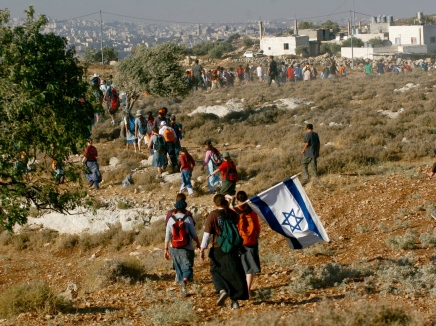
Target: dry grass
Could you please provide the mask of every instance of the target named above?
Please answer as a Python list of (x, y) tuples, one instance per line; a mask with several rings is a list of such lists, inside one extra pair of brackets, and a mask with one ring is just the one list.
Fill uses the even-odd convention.
[(32, 282), (28, 284), (24, 284), (14, 285), (10, 287), (0, 295), (0, 318), (8, 318), (19, 315), (21, 313), (54, 314), (60, 312), (65, 312), (71, 310), (71, 304), (63, 299), (55, 296), (47, 284), (40, 282)]
[[(257, 314), (253, 312), (247, 312), (232, 318), (226, 321), (226, 325), (233, 326), (245, 326), (252, 325), (254, 320), (258, 325), (268, 325), (283, 326), (287, 325), (304, 326), (309, 325), (318, 326), (335, 326), (339, 325), (348, 326), (360, 325), (365, 326), (378, 326), (393, 325), (397, 326), (420, 325), (426, 325), (424, 320), (418, 313), (411, 313), (402, 307), (390, 306), (382, 304), (369, 304), (362, 302), (358, 302), (344, 308), (338, 307), (329, 301), (323, 301), (312, 311), (301, 309), (292, 314), (287, 314), (277, 311), (271, 311), (266, 314)], [(208, 325), (221, 325), (219, 321), (208, 323)]]

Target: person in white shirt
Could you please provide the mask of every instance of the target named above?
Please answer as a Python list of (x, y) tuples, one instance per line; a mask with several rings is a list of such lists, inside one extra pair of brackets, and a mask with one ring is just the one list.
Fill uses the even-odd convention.
[(257, 76), (260, 82), (263, 81), (263, 72), (261, 64), (260, 63), (256, 69), (257, 73)]

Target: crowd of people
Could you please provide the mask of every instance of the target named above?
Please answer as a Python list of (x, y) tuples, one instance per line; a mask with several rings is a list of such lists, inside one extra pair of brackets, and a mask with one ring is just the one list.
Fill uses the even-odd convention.
[[(139, 109), (134, 116), (128, 109), (123, 110), (122, 133), (125, 137), (127, 150), (132, 145), (135, 152), (140, 151), (146, 146), (152, 156), (152, 165), (157, 171), (157, 178), (161, 179), (170, 164), (173, 172), (181, 171), (181, 185), (176, 197), (174, 209), (167, 212), (164, 248), (164, 257), (168, 261), (171, 257), (176, 275), (176, 281), (180, 287), (180, 295), (185, 298), (189, 291), (188, 286), (193, 280), (195, 249), (199, 250), (200, 261), (205, 262), (205, 253), (209, 246), (208, 253), (212, 281), (217, 294), (216, 306), (225, 306), (226, 299), (231, 298), (231, 309), (239, 309), (239, 300), (246, 300), (250, 297), (253, 280), (253, 276), (261, 271), (258, 244), (260, 230), (259, 217), (248, 204), (248, 194), (243, 191), (236, 192), (236, 185), (239, 179), (236, 164), (228, 151), (221, 153), (209, 139), (204, 144), (204, 158), (201, 162), (202, 170), (206, 169), (208, 194), (214, 194), (213, 201), (215, 208), (206, 218), (203, 235), (201, 242), (195, 230), (195, 221), (192, 213), (188, 211), (185, 190), (191, 198), (195, 195), (191, 180), (193, 171), (198, 162), (191, 156), (186, 147), (180, 146), (183, 135), (183, 126), (176, 121), (176, 115), (169, 115), (166, 107), (159, 109), (156, 118), (151, 111), (145, 113)], [(317, 177), (317, 157), (319, 156), (320, 144), (318, 135), (313, 131), (313, 125), (307, 124), (302, 161), (305, 173), (303, 180), (309, 178), (307, 167), (311, 165), (313, 177)], [(89, 138), (82, 160), (90, 189), (98, 190), (102, 179), (97, 160), (98, 151)], [(104, 97), (112, 92), (107, 89), (103, 95), (103, 89), (97, 88), (103, 96), (102, 103), (105, 103)], [(102, 86), (107, 86), (107, 81), (101, 81)], [(270, 65), (269, 70), (270, 75), (272, 70)], [(111, 106), (106, 108), (110, 112)]]

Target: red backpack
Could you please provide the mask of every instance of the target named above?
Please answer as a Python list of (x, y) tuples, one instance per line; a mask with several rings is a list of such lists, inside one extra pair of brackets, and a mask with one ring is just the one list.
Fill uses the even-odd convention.
[(174, 216), (172, 216), (173, 221), (174, 219), (174, 223), (172, 226), (172, 243), (171, 243), (173, 248), (179, 248), (186, 247), (189, 243), (189, 236), (186, 227), (184, 223), (185, 219), (189, 216), (185, 215), (184, 214), (184, 218), (178, 219)]

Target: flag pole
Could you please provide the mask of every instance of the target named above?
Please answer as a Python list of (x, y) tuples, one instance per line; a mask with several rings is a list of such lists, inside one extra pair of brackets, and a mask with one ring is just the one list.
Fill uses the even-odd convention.
[[(283, 183), (281, 182), (271, 187), (266, 190), (265, 190), (257, 195), (258, 196), (262, 195), (268, 191), (277, 187), (281, 185)], [(235, 206), (237, 207), (241, 206), (250, 202), (250, 199), (249, 199), (244, 202), (238, 205)], [(302, 172), (299, 173), (294, 175), (295, 176), (290, 177), (290, 179), (293, 179), (302, 174)], [(234, 205), (233, 207), (235, 207)]]

